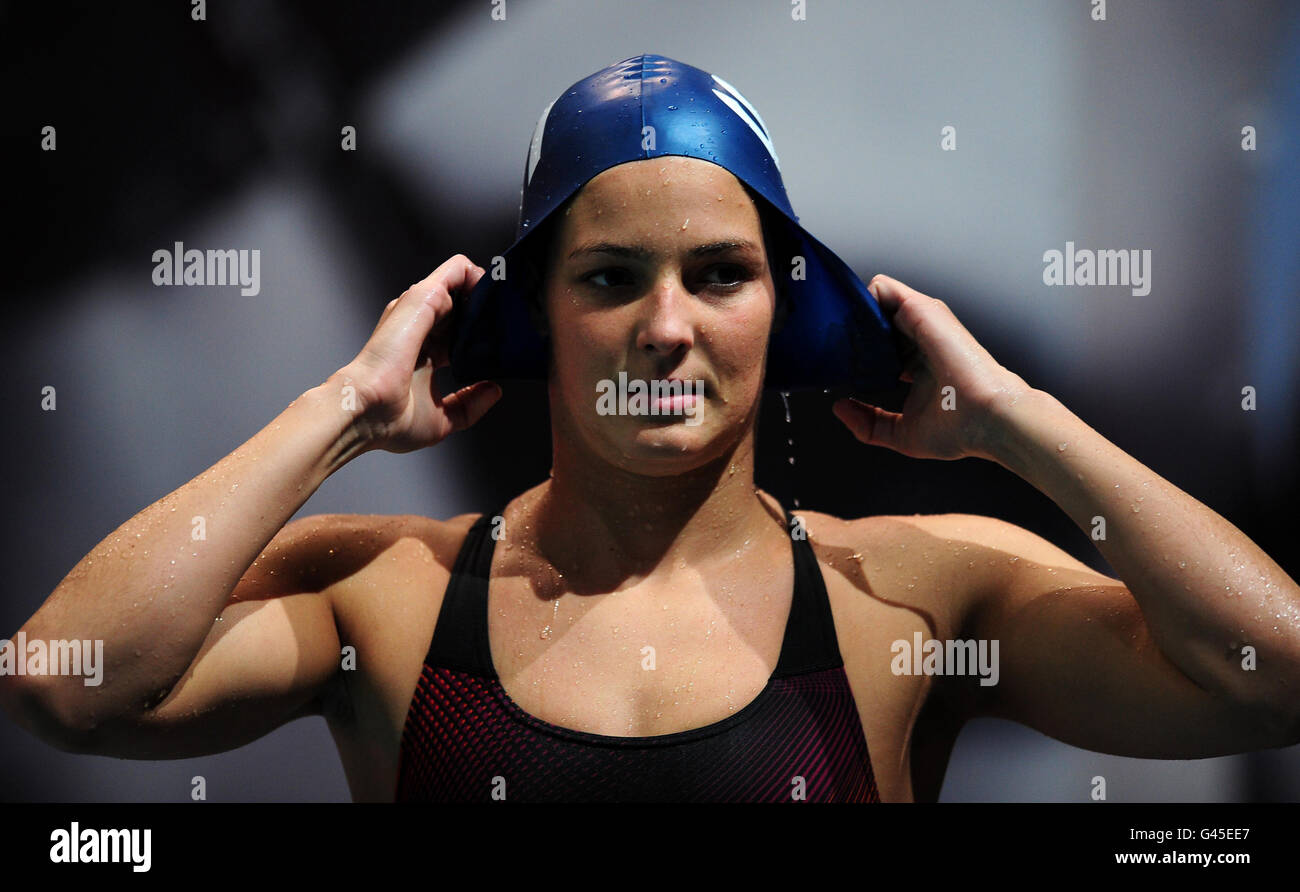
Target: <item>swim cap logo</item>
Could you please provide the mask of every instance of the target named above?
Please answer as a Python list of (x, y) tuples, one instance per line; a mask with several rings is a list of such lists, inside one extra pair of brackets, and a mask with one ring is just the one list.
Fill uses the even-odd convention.
[(542, 141), (546, 122), (554, 104), (553, 100), (543, 110), (534, 130), (529, 149), (525, 184), (530, 183), (537, 164), (540, 159)]
[(747, 124), (764, 145), (779, 171), (779, 161), (765, 124), (757, 111), (733, 86), (714, 74), (713, 78), (726, 92), (714, 88), (713, 93)]

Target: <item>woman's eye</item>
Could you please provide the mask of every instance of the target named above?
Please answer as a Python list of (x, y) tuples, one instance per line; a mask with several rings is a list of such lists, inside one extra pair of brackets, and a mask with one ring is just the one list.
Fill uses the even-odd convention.
[(632, 278), (628, 271), (620, 268), (605, 268), (593, 272), (584, 277), (584, 281), (590, 282), (601, 288), (615, 288), (631, 284)]
[[(747, 268), (734, 264), (722, 264), (710, 268), (706, 274), (706, 284), (729, 286), (738, 285), (746, 279), (749, 274)], [(715, 275), (717, 278), (707, 278)]]
[[(728, 263), (714, 265), (706, 270), (701, 277), (701, 284), (709, 287), (733, 289), (751, 277), (750, 271), (743, 265)], [(583, 276), (582, 281), (602, 290), (625, 288), (636, 285), (637, 276), (628, 269), (617, 267), (609, 267), (596, 270)]]

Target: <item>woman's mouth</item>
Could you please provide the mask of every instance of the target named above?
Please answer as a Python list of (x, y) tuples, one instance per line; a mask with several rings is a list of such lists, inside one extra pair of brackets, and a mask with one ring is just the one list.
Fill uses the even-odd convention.
[(679, 393), (652, 400), (651, 405), (652, 414), (683, 414), (694, 409), (703, 397), (696, 393)]

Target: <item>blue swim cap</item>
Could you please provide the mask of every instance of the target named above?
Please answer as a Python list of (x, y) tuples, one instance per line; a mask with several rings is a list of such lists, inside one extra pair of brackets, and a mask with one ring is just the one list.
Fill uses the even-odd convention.
[[(902, 366), (887, 321), (863, 283), (844, 262), (800, 226), (787, 197), (770, 135), (758, 112), (735, 88), (715, 75), (662, 56), (646, 54), (621, 61), (574, 84), (542, 111), (527, 154), (516, 240), (503, 255), (506, 277), (494, 280), (492, 265), (468, 295), (459, 299), (450, 362), (458, 381), (547, 378), (546, 348), (531, 319), (528, 306), (530, 281), (518, 271), (526, 265), (531, 235), (557, 209), (600, 172), (626, 162), (671, 155), (699, 158), (727, 169), (776, 212), (761, 215), (780, 226), (788, 255), (769, 258), (774, 279), (781, 280), (789, 303), (787, 319), (770, 341), (765, 387), (785, 391), (816, 389), (886, 390), (897, 385)], [(793, 256), (802, 256), (804, 278), (793, 278)]]

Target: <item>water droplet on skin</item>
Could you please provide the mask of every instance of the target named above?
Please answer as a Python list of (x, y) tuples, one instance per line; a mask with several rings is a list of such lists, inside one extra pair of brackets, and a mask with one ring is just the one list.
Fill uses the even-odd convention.
[(1178, 565), (1179, 569), (1185, 569), (1186, 567), (1186, 562), (1184, 561), (1180, 561)]
[(1064, 442), (1060, 442), (1057, 447), (1058, 452), (1064, 452), (1068, 447), (1068, 443)]
[(1135, 503), (1131, 505), (1131, 509), (1133, 513), (1140, 513), (1140, 506)]

